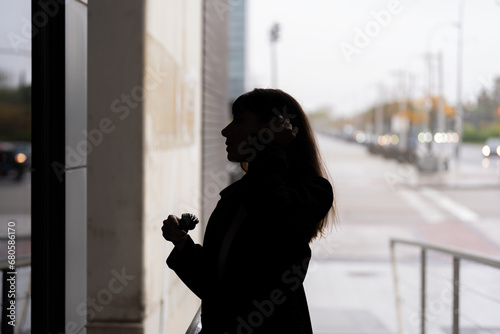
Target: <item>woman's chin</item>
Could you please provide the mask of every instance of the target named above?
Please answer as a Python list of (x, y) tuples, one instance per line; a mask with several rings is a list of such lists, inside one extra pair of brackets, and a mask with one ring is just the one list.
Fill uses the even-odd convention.
[(232, 162), (236, 162), (239, 163), (245, 161), (245, 158), (242, 156), (238, 154), (236, 154), (232, 152), (228, 151), (227, 156), (228, 161)]
[(228, 161), (233, 162), (239, 162), (237, 163), (244, 161), (240, 159), (232, 156), (229, 153), (227, 156)]

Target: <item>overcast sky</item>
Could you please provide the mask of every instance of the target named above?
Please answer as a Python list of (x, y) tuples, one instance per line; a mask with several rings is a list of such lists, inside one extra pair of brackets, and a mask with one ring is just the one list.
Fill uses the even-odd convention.
[[(279, 22), (281, 27), (280, 39), (277, 45), (278, 69), (278, 87), (294, 95), (309, 111), (329, 105), (336, 115), (346, 115), (362, 111), (368, 106), (382, 98), (380, 86), (385, 86), (386, 96), (402, 94), (398, 89), (398, 72), (414, 73), (415, 81), (413, 96), (422, 96), (427, 88), (425, 55), (428, 49), (435, 53), (443, 51), (444, 92), (448, 101), (455, 104), (457, 93), (457, 26), (460, 0), (306, 0), (247, 0), (248, 22), (248, 67), (247, 88), (271, 86), (269, 29), (274, 22)], [(465, 0), (463, 64), (463, 99), (468, 100), (474, 97), (482, 86), (491, 89), (492, 78), (500, 76), (500, 0)], [(365, 38), (358, 36), (367, 29), (371, 29)], [(381, 13), (391, 13), (390, 17)]]
[[(269, 30), (274, 22), (279, 22), (281, 27), (280, 39), (277, 44), (278, 70), (278, 86), (293, 95), (310, 111), (322, 107), (331, 107), (336, 115), (346, 115), (362, 111), (373, 103), (382, 99), (380, 86), (385, 86), (385, 97), (403, 93), (398, 88), (398, 72), (412, 73), (415, 77), (413, 96), (422, 96), (427, 88), (425, 54), (428, 50), (434, 52), (443, 51), (445, 98), (455, 104), (457, 93), (457, 28), (459, 1), (465, 1), (463, 64), (463, 100), (473, 99), (482, 87), (491, 89), (493, 77), (500, 77), (500, 0), (288, 0), (247, 0), (248, 26), (247, 89), (271, 86)], [(0, 69), (8, 74), (10, 82), (17, 82), (20, 76), (30, 77), (30, 59), (19, 53), (11, 53), (12, 45), (7, 33), (14, 31), (22, 37), (30, 9), (28, 0), (0, 0)], [(16, 46), (20, 50), (30, 50), (29, 40)], [(390, 17), (381, 13), (391, 13)]]
[(31, 82), (31, 40), (27, 37), (30, 30), (22, 30), (27, 28), (30, 21), (30, 0), (0, 0), (0, 70), (7, 78), (4, 84), (13, 85), (17, 85), (21, 76), (27, 82)]

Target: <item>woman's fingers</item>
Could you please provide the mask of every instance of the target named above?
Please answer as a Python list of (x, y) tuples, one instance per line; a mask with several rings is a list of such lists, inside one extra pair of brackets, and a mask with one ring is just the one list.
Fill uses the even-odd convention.
[(283, 116), (279, 116), (277, 120), (276, 119), (275, 128), (276, 128), (280, 130), (287, 129), (292, 129), (292, 125), (291, 124), (290, 119), (284, 119)]
[(179, 221), (179, 218), (173, 215), (169, 215), (167, 219), (163, 221), (162, 232), (163, 237), (167, 240), (170, 241), (174, 242), (174, 243), (183, 239), (187, 236), (186, 232), (180, 229), (178, 221)]
[(292, 125), (290, 119), (285, 119), (281, 114), (275, 122), (274, 129), (272, 127), (274, 138), (274, 142), (280, 146), (285, 148), (288, 147), (295, 138), (298, 132), (298, 128)]
[(175, 230), (162, 228), (162, 234), (164, 238), (168, 241), (174, 242), (175, 243), (185, 238), (186, 238), (187, 234), (186, 232), (179, 229), (178, 231)]

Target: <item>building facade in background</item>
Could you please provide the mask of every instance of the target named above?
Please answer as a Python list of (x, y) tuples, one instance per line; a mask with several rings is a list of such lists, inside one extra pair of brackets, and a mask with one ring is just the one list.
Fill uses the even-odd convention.
[(229, 88), (228, 92), (229, 96), (229, 102), (232, 103), (235, 99), (246, 91), (245, 83), (246, 75), (246, 0), (236, 1), (229, 15), (229, 41), (228, 45), (229, 49)]

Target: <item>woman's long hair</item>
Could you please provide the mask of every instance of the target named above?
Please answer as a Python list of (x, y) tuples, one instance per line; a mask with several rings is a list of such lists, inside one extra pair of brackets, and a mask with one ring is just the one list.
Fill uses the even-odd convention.
[[(319, 153), (314, 134), (306, 115), (300, 105), (293, 97), (279, 89), (255, 89), (238, 97), (234, 102), (232, 108), (234, 113), (240, 110), (245, 109), (258, 115), (260, 122), (270, 122), (281, 114), (284, 119), (288, 118), (293, 127), (297, 127), (299, 130), (296, 137), (292, 143), (287, 149), (287, 159), (291, 173), (310, 172), (329, 180), (333, 187), (332, 181)], [(319, 236), (323, 236), (330, 220), (334, 225), (336, 220), (335, 195), (334, 200), (330, 209), (323, 219), (319, 223), (314, 234), (311, 239), (311, 241)], [(240, 165), (245, 172), (248, 170), (248, 163), (243, 161)]]

